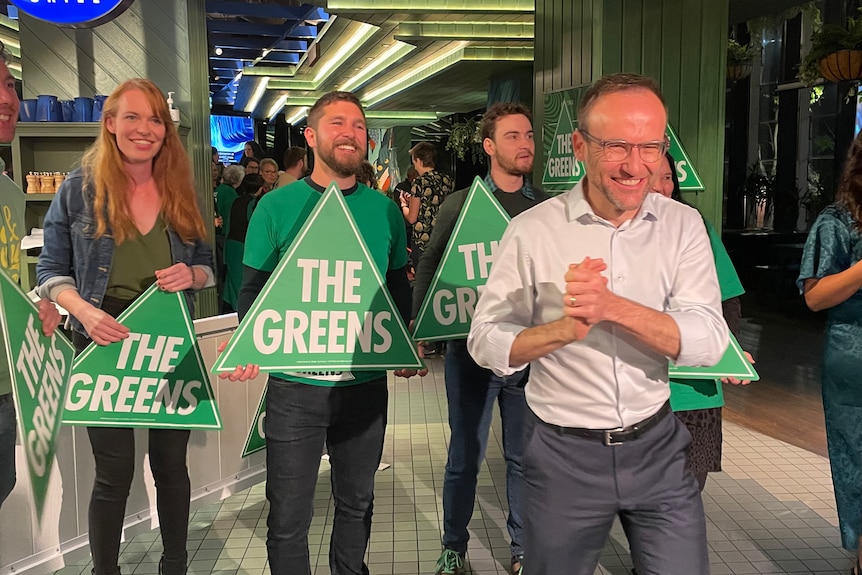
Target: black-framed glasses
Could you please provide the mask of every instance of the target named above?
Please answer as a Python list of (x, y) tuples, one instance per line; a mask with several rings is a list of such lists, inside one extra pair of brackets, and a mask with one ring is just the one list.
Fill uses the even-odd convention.
[(629, 157), (633, 148), (638, 148), (640, 158), (643, 162), (650, 163), (656, 162), (663, 158), (669, 147), (669, 142), (667, 138), (661, 141), (655, 141), (636, 144), (621, 140), (603, 140), (596, 138), (583, 129), (579, 129), (579, 132), (589, 141), (601, 147), (605, 160), (613, 162), (622, 161)]

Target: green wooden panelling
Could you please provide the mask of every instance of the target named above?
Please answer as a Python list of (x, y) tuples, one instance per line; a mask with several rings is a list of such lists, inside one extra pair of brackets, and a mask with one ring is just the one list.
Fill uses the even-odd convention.
[[(542, 125), (544, 94), (594, 81), (603, 74), (623, 71), (647, 74), (659, 81), (668, 104), (669, 118), (705, 184), (706, 192), (686, 197), (718, 228), (721, 222), (724, 133), (725, 39), (728, 16), (728, 0), (566, 0), (537, 0), (536, 12), (534, 113), (537, 127)], [(571, 76), (562, 73), (557, 63), (560, 56), (579, 61), (573, 63)], [(546, 151), (538, 152), (534, 176), (540, 179)], [(566, 39), (559, 32), (560, 24), (572, 37), (572, 52), (567, 54)]]

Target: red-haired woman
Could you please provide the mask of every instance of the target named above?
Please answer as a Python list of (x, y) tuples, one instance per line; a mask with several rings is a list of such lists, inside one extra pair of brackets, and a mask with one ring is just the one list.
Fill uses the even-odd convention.
[[(163, 94), (151, 81), (135, 78), (121, 84), (105, 101), (99, 137), (83, 157), (82, 167), (67, 178), (52, 202), (44, 221), (45, 244), (36, 269), (40, 293), (65, 307), (72, 316), (73, 340), (79, 352), (91, 342), (108, 346), (128, 337), (128, 329), (114, 318), (155, 281), (163, 291), (184, 292), (191, 310), (193, 291), (213, 284), (211, 248), (204, 242), (206, 232), (198, 204), (189, 161), (171, 119)], [(95, 575), (119, 574), (118, 555), (126, 504), (135, 466), (133, 429), (93, 427), (87, 429), (96, 464), (96, 476), (89, 509), (89, 535)], [(186, 460), (189, 430), (149, 429), (149, 457), (157, 491), (157, 506), (164, 550), (160, 566), (160, 573), (178, 575), (186, 573), (186, 547), (190, 489)]]

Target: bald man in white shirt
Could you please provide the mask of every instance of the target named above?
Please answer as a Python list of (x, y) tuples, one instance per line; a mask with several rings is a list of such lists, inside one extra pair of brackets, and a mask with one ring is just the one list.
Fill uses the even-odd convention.
[(627, 534), (637, 572), (643, 575), (701, 575), (709, 572), (704, 512), (696, 480), (686, 466), (686, 450), (691, 436), (669, 412), (668, 361), (683, 365), (714, 365), (728, 345), (727, 328), (721, 316), (720, 293), (707, 236), (700, 215), (692, 208), (650, 192), (650, 177), (667, 151), (665, 103), (654, 80), (641, 76), (620, 74), (599, 79), (585, 94), (578, 113), (579, 129), (573, 136), (575, 155), (586, 167), (586, 177), (570, 191), (545, 202), (513, 219), (500, 243), (486, 288), (478, 303), (467, 347), (477, 363), (503, 376), (531, 366), (526, 392), (530, 420), (524, 450), (526, 549), (524, 572), (533, 575), (593, 575), (614, 518), (619, 517)]

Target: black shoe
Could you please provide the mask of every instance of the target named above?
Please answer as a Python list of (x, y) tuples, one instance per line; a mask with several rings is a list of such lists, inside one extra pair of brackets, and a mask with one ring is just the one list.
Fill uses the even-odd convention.
[(163, 555), (160, 559), (158, 570), (159, 575), (186, 575), (187, 571), (187, 564), (186, 559), (178, 560), (166, 560)]

